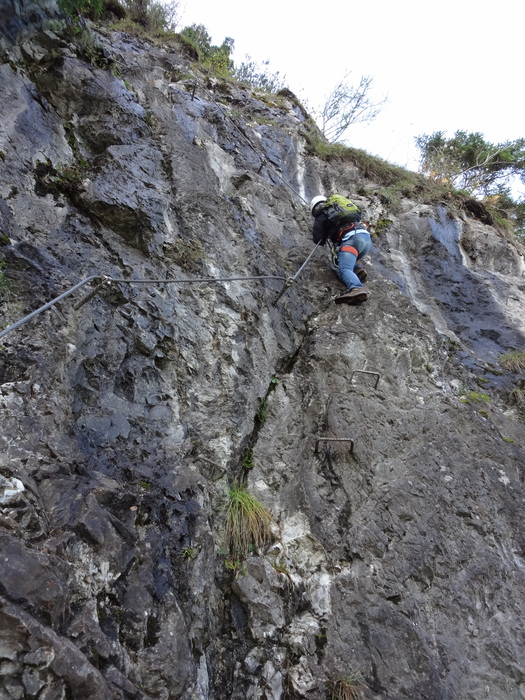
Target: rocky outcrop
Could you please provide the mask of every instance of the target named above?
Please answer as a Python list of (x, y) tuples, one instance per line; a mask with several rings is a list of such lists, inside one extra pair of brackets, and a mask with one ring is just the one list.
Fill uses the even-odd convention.
[[(356, 165), (324, 161), (312, 153), (302, 133), (308, 117), (290, 94), (268, 96), (198, 74), (178, 48), (150, 44), (121, 33), (93, 29), (95, 61), (55, 25), (24, 32), (5, 35), (0, 77), (0, 189), (1, 257), (8, 285), (0, 295), (6, 326), (93, 275), (106, 280), (90, 299), (88, 285), (3, 337), (0, 358), (0, 601), (0, 699), (199, 698), (203, 700), (329, 698), (335, 682), (360, 671), (362, 698), (517, 699), (525, 697), (522, 593), (525, 558), (521, 512), (524, 496), (523, 370), (502, 367), (501, 354), (524, 348), (524, 263), (519, 245), (494, 227), (448, 205), (404, 199), (394, 211), (383, 202), (380, 183), (364, 177)], [(370, 301), (358, 307), (335, 306), (331, 299), (342, 289), (320, 249), (281, 297), (285, 279), (295, 275), (311, 251), (309, 198), (323, 190), (354, 194), (376, 234), (368, 262)], [(241, 480), (273, 516), (272, 542), (239, 562), (228, 560), (224, 538), (228, 489)]]

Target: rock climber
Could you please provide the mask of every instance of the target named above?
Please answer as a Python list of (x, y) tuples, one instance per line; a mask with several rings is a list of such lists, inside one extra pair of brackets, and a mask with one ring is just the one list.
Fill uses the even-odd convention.
[(356, 304), (367, 300), (369, 294), (364, 290), (363, 283), (367, 276), (367, 272), (358, 263), (369, 251), (371, 247), (371, 239), (368, 231), (361, 222), (361, 211), (352, 201), (340, 195), (335, 194), (327, 198), (321, 195), (315, 196), (310, 203), (311, 212), (315, 219), (312, 233), (314, 242), (324, 245), (328, 240), (337, 253), (337, 275), (346, 286), (348, 290), (335, 298), (335, 303)]

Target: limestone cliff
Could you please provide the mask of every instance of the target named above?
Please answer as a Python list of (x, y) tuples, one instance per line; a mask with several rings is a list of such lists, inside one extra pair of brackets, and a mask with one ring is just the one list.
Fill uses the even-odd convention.
[[(523, 369), (502, 367), (502, 354), (525, 349), (525, 266), (517, 242), (490, 224), (480, 208), (407, 192), (395, 205), (377, 171), (351, 160), (324, 160), (314, 153), (305, 135), (310, 119), (290, 93), (270, 96), (200, 74), (181, 50), (94, 27), (91, 46), (73, 40), (45, 6), (13, 1), (0, 48), (0, 257), (7, 286), (0, 294), (3, 328), (93, 275), (106, 282), (88, 299), (96, 280), (4, 336), (0, 356), (0, 698), (41, 700), (331, 698), (336, 681), (360, 671), (362, 698), (457, 700), (525, 698), (524, 379)], [(321, 248), (276, 303), (285, 281), (295, 275), (312, 249), (309, 197), (334, 190), (352, 196), (361, 206), (375, 236), (367, 264), (370, 301), (358, 307), (336, 307), (332, 299), (342, 288)], [(273, 540), (241, 562), (229, 562), (225, 553), (225, 511), (229, 488), (240, 482), (273, 514)]]

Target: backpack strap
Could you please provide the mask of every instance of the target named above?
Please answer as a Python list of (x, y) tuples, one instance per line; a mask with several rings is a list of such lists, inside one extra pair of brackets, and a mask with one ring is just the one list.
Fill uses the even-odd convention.
[(351, 225), (344, 228), (339, 232), (337, 237), (336, 244), (338, 246), (340, 242), (345, 233), (355, 229), (355, 223), (352, 223)]

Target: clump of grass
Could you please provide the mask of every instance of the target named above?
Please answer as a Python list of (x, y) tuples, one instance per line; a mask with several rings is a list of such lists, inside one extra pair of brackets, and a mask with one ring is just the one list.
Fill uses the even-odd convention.
[(393, 223), (392, 219), (386, 218), (380, 218), (372, 225), (372, 232), (376, 234), (376, 235), (380, 235), (385, 229)]
[(499, 362), (501, 366), (510, 371), (517, 372), (525, 369), (525, 350), (514, 350), (508, 352), (504, 354), (499, 357)]
[(228, 491), (228, 501), (226, 515), (226, 536), (228, 549), (231, 559), (242, 561), (253, 548), (261, 548), (271, 541), (271, 529), (272, 517), (269, 511), (242, 486), (238, 485)]
[(346, 146), (339, 143), (330, 143), (323, 137), (319, 134), (312, 134), (311, 132), (305, 131), (304, 135), (311, 152), (324, 160), (343, 159), (350, 149)]
[(348, 675), (333, 682), (332, 685), (331, 700), (358, 700), (361, 696), (360, 690), (368, 687), (362, 682), (364, 681), (359, 670)]
[(83, 182), (87, 174), (88, 166), (88, 162), (82, 159), (70, 163), (58, 164), (56, 169), (48, 158), (46, 161), (37, 161), (34, 172), (38, 194), (46, 194), (51, 193), (54, 195), (61, 193), (68, 195), (73, 195), (82, 191), (84, 187)]
[(166, 249), (165, 254), (169, 257), (186, 272), (194, 272), (198, 264), (203, 258), (204, 252), (200, 241), (189, 240), (187, 241), (177, 240)]
[(525, 405), (525, 389), (523, 388), (515, 387), (510, 391), (509, 396), (510, 401), (518, 406), (522, 406)]
[(243, 459), (243, 468), (246, 470), (250, 470), (254, 468), (255, 464), (254, 460), (253, 449), (248, 447), (245, 451)]
[(267, 420), (268, 416), (268, 399), (264, 398), (261, 402), (257, 410), (256, 416), (259, 421), (263, 423)]
[(75, 193), (80, 191), (83, 189), (82, 182), (86, 174), (88, 166), (87, 162), (85, 160), (81, 160), (73, 163), (59, 165), (56, 171), (56, 174), (52, 181), (57, 190), (67, 193)]
[(132, 20), (127, 18), (121, 18), (116, 21), (112, 22), (108, 25), (108, 29), (115, 31), (120, 31), (131, 35), (143, 39), (147, 37), (147, 32), (143, 27)]
[(196, 558), (198, 552), (196, 548), (190, 546), (186, 547), (182, 550), (182, 558), (188, 561), (191, 561)]
[(277, 563), (278, 562), (274, 562), (273, 561), (272, 566), (277, 573), (280, 573), (285, 575), (290, 576), (290, 572), (288, 568), (286, 565)]
[(474, 403), (481, 403), (483, 402), (489, 404), (490, 402), (490, 398), (487, 394), (481, 393), (474, 391), (469, 391), (464, 394), (464, 396), (461, 400), (465, 403), (469, 402)]

